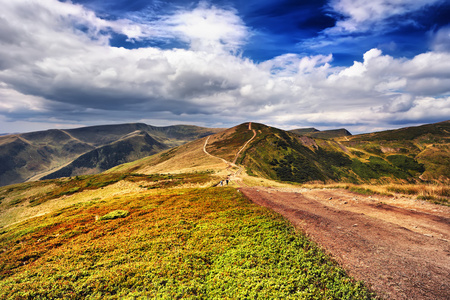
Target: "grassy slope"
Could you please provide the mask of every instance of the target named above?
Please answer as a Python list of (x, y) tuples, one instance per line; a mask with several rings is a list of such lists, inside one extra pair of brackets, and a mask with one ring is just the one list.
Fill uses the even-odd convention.
[(161, 173), (177, 173), (214, 170), (219, 173), (226, 168), (226, 164), (216, 158), (211, 157), (204, 153), (203, 148), (206, 138), (203, 138), (168, 150), (167, 150), (152, 156), (148, 157), (129, 163), (118, 166), (107, 171), (110, 172), (134, 172), (146, 174)]
[(247, 167), (247, 173), (278, 180), (303, 183), (312, 181), (362, 183), (412, 183), (428, 181), (448, 182), (450, 177), (450, 121), (440, 123), (370, 134), (337, 138), (333, 140), (327, 140), (301, 136), (257, 123), (253, 127), (259, 126), (259, 132), (256, 138), (243, 153), (238, 161)]
[[(399, 163), (405, 165), (406, 156), (413, 159), (424, 165), (425, 170), (421, 178), (425, 180), (438, 180), (442, 182), (448, 181), (450, 177), (450, 121), (443, 122), (415, 127), (411, 127), (368, 134), (365, 134), (339, 139), (340, 142), (352, 150), (356, 154), (364, 159), (368, 159), (370, 156), (379, 157), (389, 161), (389, 156), (399, 156), (393, 158)], [(409, 172), (413, 174), (418, 171), (413, 169)], [(398, 160), (403, 159), (403, 163)]]
[[(71, 197), (74, 204), (2, 229), (0, 239), (0, 298), (87, 298), (98, 299), (145, 296), (163, 299), (186, 298), (220, 299), (227, 298), (297, 298), (363, 299), (371, 297), (363, 285), (351, 279), (319, 249), (277, 215), (264, 208), (254, 205), (233, 188), (185, 188), (193, 184), (207, 184), (210, 179), (208, 173), (178, 175), (171, 178), (167, 175), (121, 175), (118, 179), (113, 174), (90, 176), (61, 182), (51, 181), (42, 182), (40, 187), (53, 185), (56, 195), (68, 190), (73, 192), (57, 201), (65, 201)], [(101, 217), (117, 210), (125, 211), (122, 218), (103, 220)], [(19, 185), (4, 195), (4, 206), (10, 203), (9, 193), (18, 193)], [(36, 203), (46, 204), (53, 200), (41, 201), (38, 196), (41, 192), (35, 192)], [(15, 205), (30, 205), (29, 200)]]
[[(326, 140), (301, 136), (261, 124), (253, 123), (251, 128), (257, 130), (257, 136), (239, 156), (237, 163), (245, 166), (248, 174), (274, 180), (304, 183), (309, 181), (364, 183), (415, 182), (430, 179), (448, 180), (449, 175), (450, 156), (449, 145), (444, 133), (440, 135), (432, 130), (427, 139), (432, 139), (435, 144), (430, 144), (420, 136), (421, 145), (410, 139), (390, 141), (380, 139), (372, 141), (362, 140), (361, 136), (347, 137), (340, 140)], [(195, 170), (220, 169), (223, 163), (204, 154), (202, 148), (206, 138), (170, 150), (146, 159), (121, 166), (112, 170), (134, 171), (148, 174), (158, 172), (190, 172)], [(232, 162), (237, 152), (254, 133), (248, 129), (248, 122), (211, 136), (207, 146), (208, 152)], [(424, 132), (430, 131), (425, 128)]]

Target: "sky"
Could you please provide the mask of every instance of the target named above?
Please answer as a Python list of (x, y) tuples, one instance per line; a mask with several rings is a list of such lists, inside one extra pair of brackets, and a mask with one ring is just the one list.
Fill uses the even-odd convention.
[(70, 128), (94, 125), (142, 122), (156, 126), (187, 124), (210, 127), (229, 127), (250, 121), (262, 123), (283, 129), (314, 127), (320, 130), (344, 128), (355, 134), (450, 120), (450, 0), (213, 0), (209, 1), (169, 0), (78, 0), (68, 1), (46, 0), (0, 0), (0, 133), (24, 132), (58, 128)]

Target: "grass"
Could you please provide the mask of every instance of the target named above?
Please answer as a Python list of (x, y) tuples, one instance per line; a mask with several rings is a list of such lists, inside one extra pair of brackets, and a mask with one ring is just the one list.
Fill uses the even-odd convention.
[[(204, 188), (200, 189), (167, 188), (156, 191), (144, 192), (77, 204), (44, 216), (34, 218), (7, 228), (0, 232), (0, 291), (0, 298), (24, 299), (39, 298), (94, 299), (108, 299), (142, 297), (162, 299), (245, 299), (264, 298), (291, 299), (368, 299), (374, 296), (362, 284), (352, 279), (314, 244), (298, 232), (281, 217), (267, 209), (252, 204), (233, 188)], [(95, 216), (104, 216), (116, 210), (128, 211), (128, 216), (105, 221), (95, 221)]]
[(450, 206), (450, 186), (447, 184), (438, 183), (428, 184), (411, 184), (407, 183), (403, 184), (390, 183), (384, 184), (363, 184), (339, 183), (323, 184), (317, 183), (319, 184), (305, 184), (301, 186), (309, 188), (339, 188), (346, 189), (359, 194), (366, 195), (379, 195), (392, 196), (396, 195), (399, 196), (414, 197), (419, 200), (424, 200), (436, 204)]
[(197, 172), (189, 174), (178, 174), (174, 175), (168, 174), (152, 174), (148, 175), (142, 174), (136, 174), (114, 173), (82, 176), (78, 176), (69, 178), (36, 182), (30, 184), (26, 184), (27, 189), (23, 189), (20, 185), (13, 186), (3, 192), (20, 191), (26, 190), (32, 187), (40, 187), (53, 184), (57, 186), (44, 194), (36, 194), (29, 196), (25, 196), (21, 194), (8, 203), (12, 206), (29, 201), (29, 206), (36, 206), (53, 199), (77, 193), (88, 190), (93, 190), (100, 189), (123, 180), (133, 182), (142, 182), (141, 187), (154, 188), (165, 188), (177, 186), (189, 183), (194, 184), (207, 183), (210, 179), (209, 172)]

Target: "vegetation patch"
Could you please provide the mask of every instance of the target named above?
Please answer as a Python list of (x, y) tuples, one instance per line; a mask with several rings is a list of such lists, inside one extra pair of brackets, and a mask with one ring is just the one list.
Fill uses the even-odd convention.
[(120, 218), (124, 218), (128, 216), (129, 215), (129, 211), (123, 210), (117, 210), (110, 212), (107, 214), (100, 217), (99, 220), (110, 220)]
[[(267, 209), (253, 204), (232, 188), (207, 188), (203, 189), (162, 189), (155, 193), (138, 193), (131, 196), (116, 197), (108, 201), (94, 202), (76, 205), (63, 209), (54, 214), (38, 217), (7, 228), (0, 233), (0, 277), (0, 298), (36, 298), (109, 299), (143, 297), (162, 299), (227, 299), (271, 298), (284, 299), (368, 299), (374, 297), (362, 284), (352, 279), (314, 244), (298, 232), (281, 217)], [(107, 222), (95, 222), (95, 216), (118, 210), (129, 211), (128, 217), (112, 219)]]
[(404, 171), (410, 171), (417, 172), (421, 173), (425, 171), (424, 165), (419, 163), (413, 158), (403, 155), (391, 155), (387, 157), (387, 159), (390, 163), (396, 167), (401, 169)]
[[(17, 185), (6, 188), (0, 189), (0, 194), (18, 194), (15, 198), (9, 202), (9, 206), (14, 206), (29, 200), (30, 206), (37, 206), (49, 200), (78, 193), (87, 190), (93, 190), (100, 189), (123, 180), (131, 182), (140, 182), (145, 183), (140, 187), (153, 188), (169, 188), (186, 184), (200, 184), (207, 183), (210, 179), (211, 172), (195, 172), (197, 173), (181, 174), (172, 175), (170, 174), (153, 174), (149, 175), (143, 174), (134, 174), (114, 173), (78, 176), (69, 178), (49, 180), (30, 183), (30, 184)], [(19, 192), (25, 192), (26, 190), (53, 184), (57, 186), (44, 194), (37, 194), (30, 196), (24, 196)]]

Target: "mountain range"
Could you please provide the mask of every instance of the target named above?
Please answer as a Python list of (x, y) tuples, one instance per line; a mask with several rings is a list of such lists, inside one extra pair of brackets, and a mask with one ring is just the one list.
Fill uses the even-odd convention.
[[(287, 131), (256, 123), (251, 124), (245, 123), (229, 129), (207, 128), (183, 125), (156, 127), (140, 123), (86, 127), (76, 129), (43, 131), (11, 135), (0, 137), (0, 186), (32, 180), (49, 179), (99, 173), (125, 163), (131, 163), (134, 172), (173, 172), (181, 169), (186, 171), (203, 165), (203, 170), (209, 167), (199, 159), (206, 136), (211, 136), (207, 149), (213, 155), (244, 166), (248, 174), (276, 180), (302, 183), (311, 181), (332, 182), (342, 181), (355, 183), (388, 180), (421, 181), (434, 180), (444, 181), (450, 178), (450, 121), (359, 135), (352, 135), (345, 129), (322, 131), (312, 128), (298, 129)], [(242, 146), (254, 133), (256, 137), (237, 155)], [(127, 168), (129, 164), (118, 168)]]
[(98, 173), (118, 165), (144, 157), (220, 131), (222, 129), (205, 128), (186, 125), (179, 125), (164, 127), (157, 127), (140, 123), (126, 124), (95, 126), (63, 130), (55, 129), (51, 130), (0, 136), (0, 186), (32, 180), (55, 178)]

